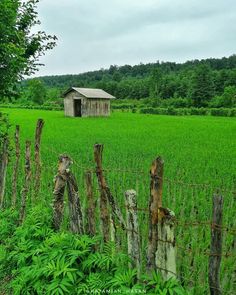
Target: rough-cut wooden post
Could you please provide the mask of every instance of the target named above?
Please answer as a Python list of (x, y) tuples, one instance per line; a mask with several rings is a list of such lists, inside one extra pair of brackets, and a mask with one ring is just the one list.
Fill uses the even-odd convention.
[(19, 139), (20, 131), (20, 126), (18, 125), (16, 125), (15, 136), (15, 151), (16, 159), (13, 172), (12, 187), (12, 201), (11, 201), (13, 209), (16, 206), (17, 192), (18, 173), (19, 168), (20, 154), (20, 143)]
[(43, 119), (38, 119), (35, 134), (35, 152), (34, 156), (35, 166), (35, 173), (34, 178), (35, 176), (35, 182), (34, 189), (35, 199), (37, 199), (40, 188), (41, 169), (40, 151), (40, 147), (42, 131), (44, 124), (44, 123)]
[(137, 271), (138, 278), (140, 278), (141, 266), (140, 245), (139, 225), (138, 224), (137, 204), (136, 191), (134, 190), (129, 190), (125, 192), (126, 203), (127, 231), (128, 253), (132, 261), (132, 264), (130, 264), (130, 268), (136, 267)]
[(68, 175), (67, 185), (68, 193), (69, 206), (70, 224), (70, 228), (72, 233), (77, 233), (84, 234), (83, 216), (80, 201), (78, 189), (78, 185), (77, 185), (75, 177), (72, 173), (73, 172), (69, 172)]
[(213, 209), (212, 218), (211, 241), (211, 247), (209, 261), (209, 270), (208, 277), (210, 290), (210, 294), (213, 295), (221, 295), (222, 293), (220, 287), (220, 268), (222, 253), (222, 229), (221, 231), (223, 216), (223, 197), (221, 196), (215, 195), (213, 198)]
[(94, 149), (94, 157), (96, 164), (96, 173), (100, 190), (100, 209), (101, 223), (102, 231), (104, 242), (108, 242), (109, 240), (109, 234), (110, 228), (109, 226), (110, 220), (108, 208), (108, 204), (106, 193), (106, 184), (102, 169), (102, 157), (103, 145), (97, 144), (95, 144)]
[(108, 201), (109, 201), (110, 206), (112, 210), (112, 215), (113, 213), (114, 217), (116, 216), (123, 230), (126, 228), (126, 224), (121, 211), (112, 194), (109, 187), (107, 185), (105, 189)]
[(19, 224), (22, 224), (26, 214), (26, 205), (27, 197), (29, 190), (30, 186), (31, 174), (31, 142), (27, 140), (26, 142), (25, 153), (25, 173), (24, 186), (21, 195), (21, 204), (19, 220)]
[(162, 205), (162, 201), (163, 179), (163, 174), (164, 162), (161, 157), (157, 157), (153, 162), (151, 166), (150, 173), (151, 178), (150, 189), (149, 213), (149, 234), (148, 239), (147, 262), (147, 267), (148, 271), (155, 270), (155, 254), (157, 250), (158, 227), (158, 210)]
[(61, 155), (59, 158), (58, 168), (58, 172), (56, 176), (55, 177), (55, 184), (53, 193), (54, 197), (53, 208), (53, 225), (54, 229), (59, 231), (63, 216), (64, 202), (64, 193), (66, 185), (68, 178), (69, 169), (71, 162), (71, 160), (69, 156), (65, 155)]
[(6, 182), (6, 176), (8, 160), (8, 152), (9, 140), (7, 136), (6, 135), (3, 139), (2, 151), (0, 151), (0, 208), (2, 208), (4, 203), (5, 188)]
[(87, 217), (87, 232), (90, 236), (94, 236), (96, 233), (96, 228), (95, 209), (95, 204), (93, 195), (92, 182), (92, 175), (91, 171), (87, 171), (85, 174), (86, 187), (87, 197), (87, 208), (86, 213)]
[[(96, 172), (98, 179), (100, 189), (101, 193), (101, 200), (100, 204), (102, 204), (103, 203), (102, 198), (104, 194), (104, 201), (106, 198), (106, 205), (108, 199), (110, 206), (112, 210), (112, 214), (114, 214), (117, 218), (122, 228), (125, 229), (126, 225), (120, 209), (116, 203), (116, 202), (106, 182), (102, 169), (102, 159), (103, 145), (97, 144), (94, 147), (94, 149), (95, 161), (97, 165), (96, 168)], [(108, 225), (109, 223), (109, 215), (108, 217)], [(109, 230), (108, 233), (109, 235)]]
[(110, 240), (115, 243), (116, 243), (117, 231), (116, 225), (115, 222), (115, 218), (114, 214), (111, 214), (110, 217)]
[(174, 230), (175, 218), (175, 214), (171, 210), (163, 208), (159, 208), (158, 223), (157, 250), (155, 254), (155, 264), (157, 271), (161, 273), (164, 280), (168, 280), (170, 278), (176, 278), (176, 258), (175, 237)]

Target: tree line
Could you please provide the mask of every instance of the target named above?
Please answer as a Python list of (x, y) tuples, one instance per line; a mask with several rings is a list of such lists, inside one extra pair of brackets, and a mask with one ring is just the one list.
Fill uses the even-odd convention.
[(172, 101), (174, 106), (185, 107), (193, 106), (198, 107), (232, 107), (236, 106), (236, 54), (227, 58), (225, 57), (219, 59), (215, 58), (211, 58), (203, 60), (198, 60), (188, 61), (182, 64), (173, 62), (159, 62), (145, 64), (120, 66), (112, 65), (107, 69), (102, 69), (76, 75), (46, 76), (25, 81), (20, 86), (21, 97), (26, 100), (32, 100), (36, 103), (42, 103), (46, 100), (53, 101), (58, 100), (64, 91), (70, 87), (82, 87), (101, 88), (113, 95), (119, 100), (130, 99), (138, 100), (148, 98), (152, 102), (153, 106), (160, 106), (165, 105), (167, 100)]

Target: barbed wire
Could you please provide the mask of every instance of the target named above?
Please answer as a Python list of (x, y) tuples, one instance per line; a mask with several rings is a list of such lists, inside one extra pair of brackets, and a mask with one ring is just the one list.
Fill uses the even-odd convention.
[[(186, 255), (186, 251), (188, 254), (195, 255), (209, 256), (226, 257), (224, 258), (232, 257), (236, 257), (236, 253), (234, 254), (233, 252), (219, 253), (212, 253), (206, 250), (203, 250), (199, 248), (194, 249), (189, 247), (184, 247), (180, 245), (175, 241), (165, 240), (159, 238), (156, 240), (165, 243), (171, 244), (178, 249), (180, 249), (184, 251)], [(126, 228), (122, 230), (128, 231), (134, 233), (138, 235), (140, 233), (132, 229)], [(114, 222), (114, 220), (110, 220), (113, 224), (116, 229), (121, 227), (119, 224)]]

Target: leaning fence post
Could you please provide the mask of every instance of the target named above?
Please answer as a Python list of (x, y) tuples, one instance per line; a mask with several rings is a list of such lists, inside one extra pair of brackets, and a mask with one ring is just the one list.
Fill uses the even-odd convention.
[(149, 213), (149, 232), (148, 239), (147, 262), (147, 267), (148, 271), (155, 270), (155, 257), (157, 249), (158, 229), (158, 210), (162, 205), (162, 200), (163, 178), (163, 174), (164, 162), (161, 157), (157, 157), (153, 162), (151, 166), (150, 173), (151, 178), (150, 189)]
[(140, 277), (141, 267), (140, 246), (140, 242), (139, 227), (138, 223), (137, 204), (136, 191), (134, 190), (129, 190), (125, 192), (126, 204), (127, 229), (128, 254), (132, 261), (130, 265), (131, 268), (135, 267), (137, 270), (138, 278)]
[(104, 192), (105, 199), (109, 201), (109, 204), (111, 208), (112, 212), (113, 215), (116, 216), (122, 228), (125, 229), (126, 227), (126, 225), (120, 209), (115, 200), (107, 184), (104, 175), (103, 177), (102, 164), (102, 157), (103, 145), (96, 144), (95, 147), (95, 160), (97, 164), (96, 170), (98, 178), (100, 177), (99, 183), (101, 192), (101, 196)]
[(221, 231), (223, 216), (223, 197), (221, 196), (215, 195), (213, 198), (213, 209), (212, 216), (211, 239), (211, 247), (209, 261), (209, 270), (208, 277), (209, 281), (210, 293), (212, 295), (218, 295), (222, 294), (220, 287), (220, 268), (222, 253), (222, 229)]
[(26, 214), (26, 204), (28, 192), (29, 192), (31, 175), (31, 142), (27, 140), (26, 142), (25, 153), (25, 173), (24, 186), (22, 191), (21, 204), (19, 220), (19, 224), (22, 224)]
[(12, 183), (12, 200), (11, 204), (13, 208), (16, 206), (17, 193), (17, 189), (18, 173), (19, 168), (20, 152), (20, 143), (19, 139), (20, 131), (20, 126), (18, 125), (16, 125), (15, 136), (15, 151), (16, 159), (14, 167)]
[(100, 206), (101, 224), (104, 242), (108, 242), (109, 240), (109, 233), (110, 229), (109, 225), (110, 221), (108, 208), (108, 204), (106, 193), (106, 184), (102, 169), (102, 157), (103, 145), (99, 144), (95, 144), (94, 149), (94, 157), (96, 164), (96, 173), (100, 190)]
[(60, 155), (59, 159), (58, 168), (58, 172), (56, 176), (55, 177), (55, 184), (53, 193), (54, 197), (53, 206), (53, 226), (56, 230), (60, 230), (61, 221), (62, 223), (64, 204), (64, 193), (66, 185), (68, 178), (69, 166), (70, 168), (71, 161), (70, 157), (66, 155)]
[(8, 161), (8, 152), (9, 140), (7, 136), (5, 136), (3, 140), (2, 152), (1, 150), (0, 153), (0, 208), (2, 208), (4, 203), (5, 188), (6, 182), (6, 176)]
[(86, 187), (87, 197), (87, 208), (86, 212), (87, 218), (87, 228), (86, 232), (91, 236), (94, 236), (96, 232), (96, 228), (95, 211), (95, 205), (93, 193), (92, 184), (92, 175), (91, 171), (87, 171), (85, 174)]
[(72, 232), (73, 233), (77, 233), (84, 234), (83, 216), (80, 201), (78, 189), (78, 185), (77, 185), (75, 177), (72, 173), (73, 172), (68, 172), (67, 186), (68, 194), (69, 205), (70, 223), (70, 228)]
[(44, 123), (43, 119), (38, 119), (36, 128), (35, 133), (35, 152), (34, 156), (35, 166), (35, 180), (34, 191), (35, 199), (37, 199), (40, 188), (41, 169), (40, 151), (40, 147), (42, 131), (44, 124)]

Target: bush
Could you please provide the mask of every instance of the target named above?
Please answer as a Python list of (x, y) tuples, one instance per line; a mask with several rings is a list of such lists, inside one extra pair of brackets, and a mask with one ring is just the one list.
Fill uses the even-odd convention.
[(189, 114), (192, 115), (208, 115), (209, 112), (207, 108), (197, 108), (193, 107), (189, 109)]
[(175, 115), (179, 116), (192, 115), (199, 115), (204, 116), (202, 115), (222, 116), (226, 116), (235, 117), (236, 115), (236, 108), (232, 109), (226, 108), (214, 108), (210, 109), (206, 108), (197, 108), (193, 107), (189, 108), (178, 108), (176, 109), (172, 107), (166, 108), (154, 108), (151, 107), (147, 108), (142, 108), (138, 111), (143, 114), (150, 114), (169, 115)]
[(230, 114), (230, 109), (224, 108), (214, 108), (216, 109), (211, 109), (211, 115), (214, 116), (229, 116)]
[(11, 108), (15, 109), (13, 108), (22, 109), (30, 109), (47, 110), (53, 110), (57, 111), (65, 109), (61, 106), (57, 105), (31, 105), (29, 104), (25, 105), (9, 104), (2, 104), (4, 105), (0, 105), (0, 107), (5, 108)]
[[(106, 244), (100, 243), (101, 238), (82, 235), (76, 235), (69, 232), (54, 232), (51, 226), (51, 218), (52, 214), (51, 210), (42, 205), (32, 208), (21, 227), (15, 227), (15, 220), (9, 210), (4, 213), (0, 212), (1, 222), (3, 221), (3, 226), (0, 226), (0, 235), (4, 238), (4, 242), (0, 247), (0, 293), (2, 284), (8, 278), (7, 283), (4, 287), (4, 293), (9, 288), (8, 294), (22, 295), (26, 294), (45, 295), (76, 294), (104, 294), (105, 289), (115, 291), (109, 293), (130, 294), (137, 293), (138, 290), (145, 290), (145, 294), (164, 294), (168, 295), (187, 294), (176, 280), (169, 280), (165, 282), (161, 279), (160, 275), (154, 272), (152, 275), (143, 275), (139, 281), (137, 277), (137, 269), (128, 269), (128, 264), (130, 260), (128, 256), (120, 252), (116, 252), (115, 244), (110, 242)], [(8, 228), (8, 233), (4, 228)]]
[(233, 108), (229, 110), (229, 116), (232, 117), (236, 117), (236, 108)]

